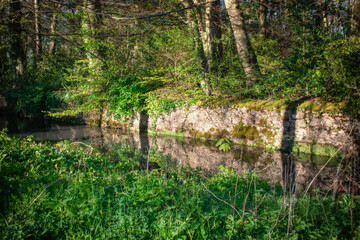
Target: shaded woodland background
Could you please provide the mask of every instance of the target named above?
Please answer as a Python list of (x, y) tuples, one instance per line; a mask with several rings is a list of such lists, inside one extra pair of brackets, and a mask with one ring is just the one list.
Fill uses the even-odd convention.
[[(5, 96), (10, 111), (33, 115), (40, 115), (50, 111), (56, 116), (65, 116), (96, 109), (100, 110), (109, 102), (111, 111), (125, 117), (135, 112), (146, 111), (153, 112), (166, 111), (182, 104), (214, 100), (228, 102), (255, 99), (283, 99), (291, 101), (303, 98), (320, 98), (325, 101), (345, 102), (344, 113), (358, 116), (360, 63), (360, 5), (359, 0), (278, 0), (241, 1), (233, 0), (151, 0), (147, 1), (73, 0), (60, 1), (26, 0), (2, 0), (0, 7), (0, 64), (1, 94)], [(53, 109), (69, 107), (58, 112)]]

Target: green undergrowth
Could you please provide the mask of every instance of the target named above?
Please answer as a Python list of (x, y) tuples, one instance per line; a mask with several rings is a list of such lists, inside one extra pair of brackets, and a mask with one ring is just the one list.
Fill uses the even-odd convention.
[[(275, 96), (261, 97), (255, 97), (247, 98), (241, 95), (229, 95), (219, 92), (214, 92), (212, 96), (206, 96), (200, 89), (190, 90), (183, 90), (179, 92), (171, 87), (165, 87), (149, 93), (150, 104), (149, 107), (153, 111), (163, 112), (161, 102), (171, 102), (175, 107), (184, 106), (188, 107), (192, 105), (195, 105), (212, 108), (226, 108), (237, 107), (258, 110), (276, 111), (289, 110), (297, 110), (303, 112), (309, 112), (317, 114), (347, 114), (350, 110), (350, 104), (348, 100), (338, 101), (332, 101), (327, 99), (323, 99), (319, 97), (300, 96), (291, 98)], [(182, 101), (181, 105), (177, 104), (177, 101)]]
[[(171, 160), (153, 151), (145, 158), (139, 152), (131, 153), (129, 148), (125, 146), (111, 155), (116, 155), (118, 160), (103, 156), (90, 146), (66, 142), (55, 144), (34, 142), (31, 138), (25, 139), (10, 138), (2, 131), (0, 137), (0, 224), (0, 239), (7, 239), (349, 239), (351, 235), (351, 222), (350, 217), (352, 205), (354, 236), (358, 236), (359, 216), (359, 207), (356, 196), (352, 204), (349, 195), (330, 196), (324, 196), (315, 191), (304, 196), (283, 192), (281, 187), (274, 187), (259, 179), (253, 174), (237, 174), (232, 168), (222, 167), (218, 173), (211, 175), (185, 167), (181, 168)], [(146, 170), (148, 164), (161, 167)]]
[(220, 97), (214, 97), (206, 100), (197, 102), (198, 105), (213, 108), (219, 107), (222, 108), (229, 108), (233, 107), (246, 108), (249, 110), (256, 110), (260, 111), (264, 110), (269, 111), (279, 111), (288, 110), (304, 112), (308, 112), (318, 114), (341, 114), (345, 112), (347, 104), (347, 102), (327, 102), (317, 98), (312, 99), (300, 100), (269, 100), (261, 100), (228, 99)]

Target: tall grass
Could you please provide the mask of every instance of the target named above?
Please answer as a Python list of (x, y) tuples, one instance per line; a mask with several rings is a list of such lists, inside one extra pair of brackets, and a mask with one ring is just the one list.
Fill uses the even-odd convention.
[[(112, 161), (89, 148), (81, 148), (76, 145), (64, 142), (56, 144), (44, 143), (37, 143), (30, 139), (9, 138), (3, 131), (0, 135), (0, 238), (5, 239), (232, 239), (350, 239), (350, 196), (344, 195), (334, 202), (332, 196), (324, 196), (316, 194), (297, 197), (282, 191), (281, 187), (273, 187), (257, 178), (254, 174), (241, 175), (232, 169), (223, 167), (214, 175), (207, 175), (200, 171), (183, 168), (181, 171), (165, 157), (155, 153), (150, 154), (150, 162), (159, 164), (161, 168), (148, 171), (139, 164), (142, 158), (139, 154), (128, 154), (126, 148), (119, 152), (122, 161)], [(359, 225), (359, 200), (354, 206), (355, 224)]]

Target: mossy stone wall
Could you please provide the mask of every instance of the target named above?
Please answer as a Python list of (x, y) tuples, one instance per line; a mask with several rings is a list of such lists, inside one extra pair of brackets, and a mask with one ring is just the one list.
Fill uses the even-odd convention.
[[(300, 152), (310, 149), (313, 153), (322, 155), (334, 153), (340, 147), (342, 152), (353, 148), (353, 136), (350, 132), (359, 132), (358, 122), (339, 113), (315, 112), (310, 109), (301, 107), (296, 109), (286, 108), (270, 108), (268, 102), (263, 110), (258, 103), (255, 108), (250, 104), (227, 107), (216, 107), (192, 106), (189, 108), (181, 108), (174, 111), (169, 114), (164, 114), (156, 119), (150, 117), (146, 120), (148, 131), (154, 131), (161, 133), (181, 135), (185, 137), (197, 138), (206, 140), (215, 139), (226, 137), (230, 139), (235, 143), (240, 143), (276, 149), (289, 147), (285, 142), (291, 142), (291, 147)], [(136, 114), (126, 121), (116, 120), (113, 115), (109, 114), (105, 113), (106, 115), (101, 118), (103, 127), (109, 126), (112, 127), (129, 128), (135, 131), (145, 127), (142, 114)], [(98, 114), (87, 115), (88, 123), (91, 118), (93, 123), (100, 124)]]

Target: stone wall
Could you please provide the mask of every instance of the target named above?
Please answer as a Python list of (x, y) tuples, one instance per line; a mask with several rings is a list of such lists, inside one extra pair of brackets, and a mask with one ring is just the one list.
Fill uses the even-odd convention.
[[(144, 114), (137, 114), (123, 124), (120, 120), (115, 120), (113, 115), (108, 114), (104, 117), (102, 126), (119, 127), (126, 127), (138, 132), (141, 129), (148, 129), (152, 132), (155, 125), (157, 133), (175, 134), (187, 137), (209, 139), (218, 139), (223, 137), (227, 137), (236, 143), (242, 143), (264, 147), (279, 148), (295, 150), (311, 153), (316, 150), (316, 154), (331, 155), (339, 149), (344, 152), (353, 149), (353, 136), (359, 136), (359, 127), (357, 121), (351, 119), (340, 114), (319, 114), (308, 111), (301, 111), (301, 109), (267, 110), (252, 109), (247, 107), (215, 108), (210, 108), (193, 106), (187, 109), (182, 108), (155, 119)], [(85, 117), (89, 123), (99, 122), (99, 114), (92, 114), (94, 115)]]

